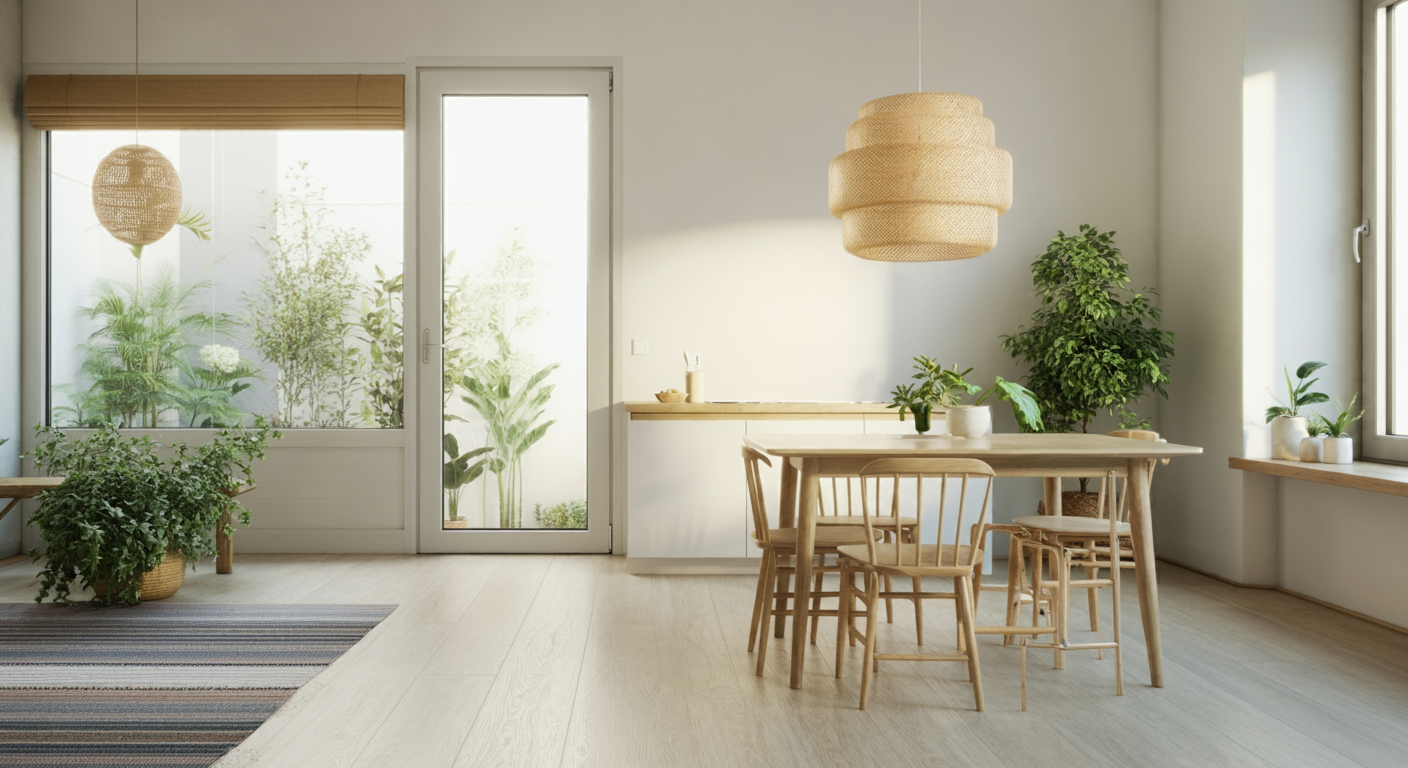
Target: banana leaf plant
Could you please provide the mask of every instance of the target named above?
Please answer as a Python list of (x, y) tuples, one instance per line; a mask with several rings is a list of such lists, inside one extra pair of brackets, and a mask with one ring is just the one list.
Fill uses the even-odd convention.
[(496, 338), (499, 355), (481, 366), (477, 376), (465, 375), (460, 383), (467, 393), (461, 399), (475, 409), (485, 422), (490, 445), (496, 453), (485, 466), (496, 475), (500, 528), (521, 528), (523, 498), (522, 456), (537, 442), (543, 438), (555, 419), (539, 423), (556, 385), (543, 382), (560, 364), (553, 363), (532, 374), (521, 386), (514, 386), (511, 362), (513, 358), (507, 337), (499, 333)]
[(458, 511), (463, 488), (477, 479), (484, 473), (487, 458), (471, 463), (471, 460), (494, 449), (488, 446), (479, 448), (460, 454), (457, 438), (453, 434), (445, 433), (443, 437), (443, 450), (449, 458), (443, 465), (442, 482), (448, 494), (448, 502), (449, 520), (456, 521), (460, 519)]

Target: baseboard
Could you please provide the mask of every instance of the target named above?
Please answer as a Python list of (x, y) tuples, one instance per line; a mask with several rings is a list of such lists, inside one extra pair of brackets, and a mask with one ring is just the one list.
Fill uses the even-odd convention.
[(752, 558), (635, 558), (626, 556), (626, 573), (641, 575), (652, 574), (685, 575), (757, 575), (762, 559)]
[(2, 558), (0, 558), (0, 567), (4, 567), (10, 565), (22, 562), (32, 562), (31, 558), (27, 555), (23, 554), (19, 554)]
[(1247, 584), (1235, 581), (1222, 576), (1193, 567), (1159, 556), (1158, 560), (1239, 588), (1270, 590), (1277, 591), (1353, 617), (1399, 633), (1408, 634), (1407, 628), (1313, 597), (1275, 585)]
[(235, 532), (234, 543), (236, 556), (242, 553), (247, 554), (405, 554), (405, 535), (403, 530), (272, 530), (242, 529)]

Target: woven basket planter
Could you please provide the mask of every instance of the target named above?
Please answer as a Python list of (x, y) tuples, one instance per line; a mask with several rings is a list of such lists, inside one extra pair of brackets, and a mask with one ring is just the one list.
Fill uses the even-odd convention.
[[(174, 595), (184, 583), (186, 560), (181, 551), (173, 550), (168, 552), (157, 566), (143, 574), (141, 581), (141, 601), (147, 601), (165, 599)], [(100, 597), (105, 597), (107, 592), (107, 582), (98, 580), (93, 586), (95, 594)]]
[[(1099, 507), (1099, 494), (1094, 492), (1066, 491), (1061, 493), (1061, 511), (1063, 516), (1095, 518), (1101, 518)], [(1047, 514), (1044, 502), (1039, 500), (1037, 510), (1039, 515)]]

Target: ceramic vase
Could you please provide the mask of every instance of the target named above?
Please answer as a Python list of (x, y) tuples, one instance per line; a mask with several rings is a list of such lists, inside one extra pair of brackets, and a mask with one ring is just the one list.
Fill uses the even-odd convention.
[(989, 406), (956, 406), (949, 408), (947, 414), (947, 422), (950, 433), (956, 437), (980, 437), (988, 433), (991, 427), (991, 411)]
[(915, 431), (919, 434), (924, 434), (930, 431), (932, 423), (931, 421), (932, 409), (931, 404), (925, 403), (913, 404), (907, 407), (914, 418)]
[(1342, 437), (1336, 438), (1328, 437), (1324, 439), (1323, 460), (1325, 464), (1351, 464), (1353, 460), (1353, 439), (1349, 437)]
[(1272, 459), (1299, 461), (1301, 441), (1309, 436), (1307, 428), (1307, 420), (1303, 417), (1276, 416), (1271, 423), (1272, 439)]
[(1307, 437), (1301, 440), (1299, 451), (1299, 460), (1303, 462), (1319, 463), (1323, 461), (1324, 437)]

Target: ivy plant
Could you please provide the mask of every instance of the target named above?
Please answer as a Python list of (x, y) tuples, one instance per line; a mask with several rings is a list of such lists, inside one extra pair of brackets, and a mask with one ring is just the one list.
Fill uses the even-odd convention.
[[(250, 513), (231, 496), (241, 485), (253, 482), (252, 463), (264, 457), (268, 439), (282, 437), (260, 420), (254, 429), (239, 427), (221, 431), (210, 443), (193, 449), (183, 443), (172, 445), (169, 458), (161, 458), (159, 445), (147, 437), (124, 437), (113, 423), (104, 424), (88, 437), (71, 440), (64, 432), (36, 426), (37, 445), (31, 454), (36, 466), (50, 474), (66, 478), (58, 487), (39, 494), (40, 507), (31, 520), (47, 544), (47, 552), (30, 551), (34, 561), (44, 560), (36, 603), (52, 594), (55, 602), (68, 602), (73, 581), (77, 579), (85, 590), (102, 581), (109, 588), (93, 602), (135, 604), (141, 600), (141, 575), (159, 564), (168, 551), (181, 551), (193, 569), (198, 559), (216, 554), (212, 533), (224, 514), (247, 526)], [(226, 533), (233, 532), (233, 524), (227, 524)]]
[(1160, 313), (1146, 294), (1129, 290), (1128, 266), (1114, 242), (1114, 232), (1101, 232), (1092, 225), (1081, 225), (1078, 235), (1057, 234), (1032, 266), (1033, 282), (1041, 302), (1028, 325), (1012, 335), (1003, 337), (1003, 348), (1030, 365), (1026, 383), (1039, 403), (1047, 432), (1088, 431), (1089, 422), (1102, 411), (1119, 416), (1122, 428), (1143, 428), (1149, 423), (1128, 408), (1149, 393), (1168, 397), (1163, 385), (1170, 380), (1167, 361), (1174, 353), (1174, 334), (1158, 328)]

